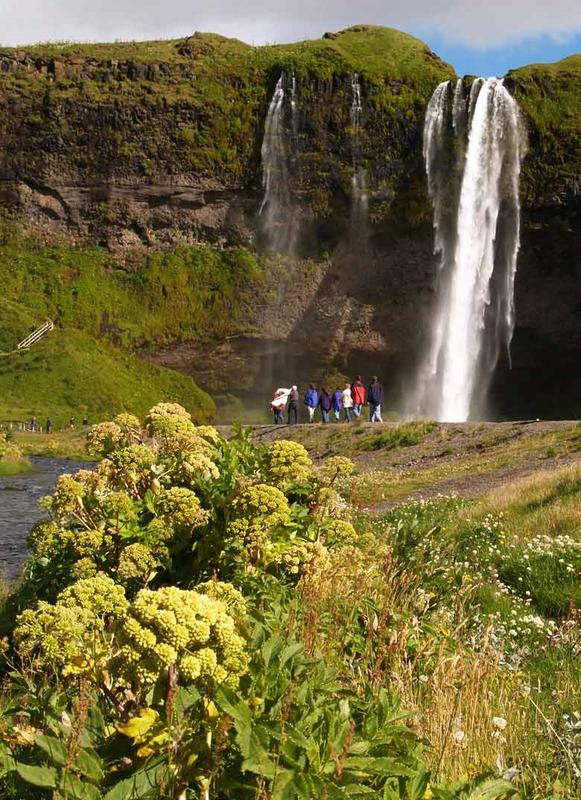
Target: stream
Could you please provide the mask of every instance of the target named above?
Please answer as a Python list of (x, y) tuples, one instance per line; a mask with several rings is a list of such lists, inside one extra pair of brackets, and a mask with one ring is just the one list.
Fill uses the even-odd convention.
[(0, 477), (0, 575), (13, 579), (17, 576), (19, 570), (27, 556), (26, 538), (32, 526), (45, 515), (38, 507), (38, 501), (42, 496), (53, 492), (58, 476), (64, 473), (73, 473), (82, 468), (93, 468), (94, 464), (48, 457), (31, 457), (35, 471), (14, 476)]

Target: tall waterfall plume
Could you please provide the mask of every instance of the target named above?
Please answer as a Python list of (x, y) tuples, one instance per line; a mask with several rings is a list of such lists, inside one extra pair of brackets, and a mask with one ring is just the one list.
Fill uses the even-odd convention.
[(290, 170), (293, 153), (293, 145), (298, 128), (296, 80), (293, 73), (290, 77), (283, 71), (276, 84), (266, 117), (264, 134), (261, 151), (262, 169), (263, 198), (259, 211), (261, 227), (268, 250), (273, 253), (292, 254), (295, 248), (298, 231), (298, 219), (290, 188)]
[(353, 220), (356, 226), (365, 221), (368, 207), (367, 172), (360, 164), (360, 140), (361, 121), (363, 108), (362, 106), (360, 78), (358, 73), (353, 73), (351, 80), (352, 98), (350, 113), (350, 119), (352, 131), (352, 155), (353, 165), (352, 186)]
[(441, 83), (436, 89), (427, 108), (424, 131), (424, 153), (429, 193), (434, 209), (434, 251), (439, 257), (435, 307), (433, 311), (430, 339), (417, 374), (408, 409), (413, 414), (445, 421), (461, 422), (484, 415), (486, 399), (493, 372), (504, 348), (510, 361), (509, 349), (514, 327), (514, 286), (519, 245), (520, 206), (519, 201), (519, 176), (524, 147), (523, 129), (518, 106), (500, 79), (479, 79), (474, 82), (467, 97), (462, 81)]

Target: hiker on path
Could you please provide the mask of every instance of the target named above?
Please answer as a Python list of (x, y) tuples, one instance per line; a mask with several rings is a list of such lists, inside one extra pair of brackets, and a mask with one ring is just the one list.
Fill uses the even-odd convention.
[(53, 426), (52, 419), (49, 417), (46, 422), (46, 433), (51, 435)]
[(274, 415), (274, 424), (283, 424), (283, 412), (286, 406), (290, 391), (289, 389), (283, 388), (282, 387), (277, 389), (274, 393), (271, 405)]
[(321, 409), (322, 421), (324, 423), (329, 423), (329, 412), (332, 406), (332, 401), (330, 396), (326, 389), (322, 388), (319, 400), (319, 405)]
[[(299, 421), (299, 393), (296, 385), (293, 385), (290, 391), (288, 401), (288, 424), (297, 424)], [(295, 421), (291, 423), (291, 417)]]
[(351, 387), (351, 394), (353, 402), (353, 410), (356, 418), (360, 418), (361, 412), (366, 400), (366, 391), (361, 376), (357, 376)]
[(351, 410), (353, 407), (353, 403), (350, 385), (346, 384), (345, 388), (343, 389), (342, 396), (342, 401), (346, 423), (351, 421)]
[(306, 392), (304, 402), (307, 408), (310, 423), (314, 422), (314, 417), (316, 409), (318, 405), (319, 399), (317, 391), (314, 385), (311, 383), (308, 388)]
[(342, 408), (342, 391), (338, 386), (333, 394), (332, 401), (332, 405), (334, 413), (335, 419), (339, 421)]
[(381, 415), (381, 405), (383, 401), (383, 388), (376, 375), (374, 376), (368, 389), (367, 395), (370, 408), (370, 422), (383, 422)]

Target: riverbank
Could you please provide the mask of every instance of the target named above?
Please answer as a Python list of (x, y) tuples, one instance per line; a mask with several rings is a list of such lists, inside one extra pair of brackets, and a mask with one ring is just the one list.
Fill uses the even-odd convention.
[(32, 471), (32, 466), (30, 462), (23, 453), (21, 449), (10, 439), (4, 433), (0, 432), (0, 476), (8, 476), (20, 474)]
[(67, 460), (78, 460), (91, 461), (95, 459), (86, 452), (86, 428), (78, 428), (48, 434), (35, 432), (14, 432), (14, 439), (21, 451), (28, 456), (57, 458)]

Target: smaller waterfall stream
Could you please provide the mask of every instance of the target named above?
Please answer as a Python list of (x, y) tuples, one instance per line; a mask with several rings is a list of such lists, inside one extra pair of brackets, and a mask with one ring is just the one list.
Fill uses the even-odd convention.
[(502, 348), (509, 348), (514, 326), (514, 283), (519, 243), (519, 176), (524, 143), (518, 106), (499, 79), (476, 79), (466, 99), (462, 81), (441, 83), (436, 89), (428, 106), (424, 130), (424, 152), (429, 192), (434, 208), (434, 250), (439, 256), (437, 303), (434, 311), (429, 346), (417, 375), (410, 409), (412, 413), (445, 421), (461, 422), (483, 413), (487, 391)]
[[(295, 248), (298, 229), (298, 223), (295, 206), (292, 199), (289, 173), (292, 155), (292, 140), (298, 129), (298, 117), (296, 91), (296, 80), (294, 74), (289, 78), (283, 71), (278, 80), (267, 113), (261, 150), (262, 168), (263, 199), (259, 211), (261, 228), (265, 237), (267, 249), (272, 253), (292, 254)], [(288, 124), (290, 116), (290, 129)]]
[(350, 112), (350, 119), (352, 131), (352, 157), (353, 161), (352, 190), (353, 220), (355, 227), (365, 223), (367, 218), (368, 206), (367, 174), (365, 168), (359, 165), (360, 159), (360, 137), (362, 110), (361, 87), (359, 73), (353, 73), (351, 80), (352, 100)]

